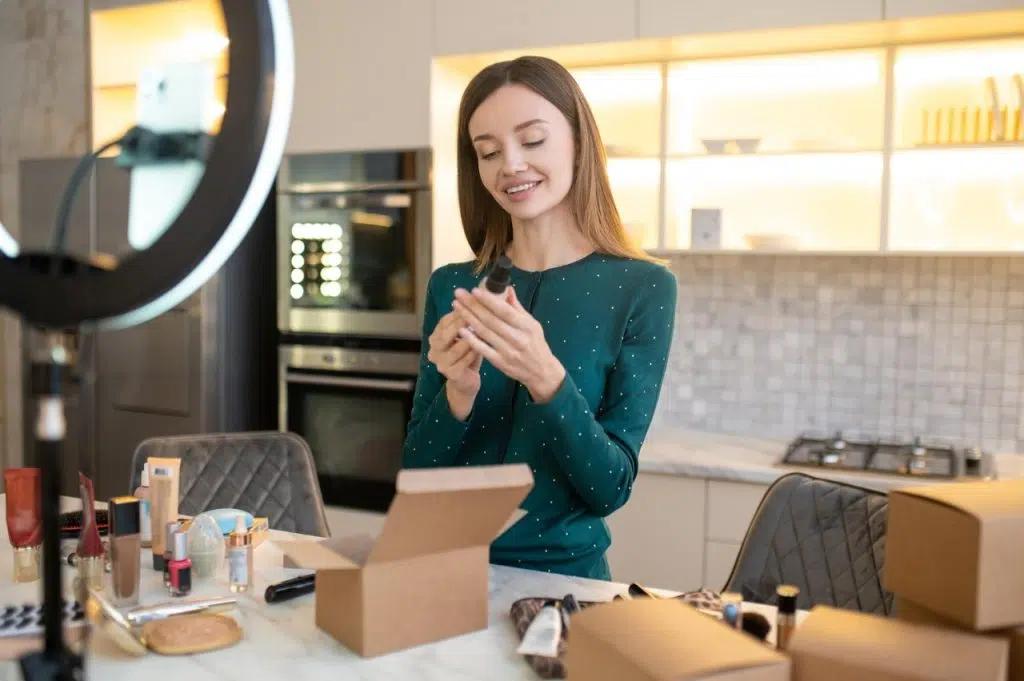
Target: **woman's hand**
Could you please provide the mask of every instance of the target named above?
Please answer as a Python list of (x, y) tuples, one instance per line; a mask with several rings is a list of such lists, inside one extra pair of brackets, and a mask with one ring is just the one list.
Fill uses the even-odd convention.
[(465, 421), (468, 417), (481, 386), (481, 378), (479, 372), (482, 361), (481, 355), (473, 349), (469, 343), (459, 336), (459, 330), (464, 324), (463, 318), (454, 311), (442, 316), (428, 340), (429, 348), (427, 358), (446, 379), (446, 393), (452, 413), (459, 421)]
[(456, 332), (473, 350), (505, 374), (526, 387), (534, 401), (542, 403), (549, 401), (563, 384), (565, 370), (546, 342), (541, 325), (519, 302), (512, 287), (508, 287), (504, 294), (497, 295), (479, 287), (471, 293), (462, 289), (456, 291), (455, 312), (459, 314), (464, 323)]

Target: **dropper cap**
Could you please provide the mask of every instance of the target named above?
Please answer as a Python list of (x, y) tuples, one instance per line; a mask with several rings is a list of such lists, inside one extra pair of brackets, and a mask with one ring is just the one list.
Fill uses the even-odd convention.
[(140, 487), (150, 487), (149, 463), (145, 462), (142, 471), (141, 476)]
[(502, 254), (497, 260), (491, 271), (485, 281), (485, 287), (493, 293), (500, 294), (504, 292), (511, 279), (512, 260), (508, 257)]
[(788, 615), (795, 615), (797, 608), (797, 598), (799, 594), (799, 588), (791, 585), (779, 585), (776, 590), (777, 596), (777, 610), (779, 614)]
[(244, 518), (241, 516), (236, 517), (236, 526), (229, 536), (229, 546), (235, 547), (239, 546), (243, 546), (251, 542), (251, 537), (246, 526)]

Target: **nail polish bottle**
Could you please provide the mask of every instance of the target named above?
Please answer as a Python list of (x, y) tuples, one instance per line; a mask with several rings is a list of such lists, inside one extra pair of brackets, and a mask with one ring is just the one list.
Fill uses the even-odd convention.
[(166, 549), (160, 561), (162, 565), (164, 583), (165, 587), (170, 588), (170, 575), (169, 564), (173, 557), (173, 540), (175, 532), (181, 529), (180, 523), (176, 522), (168, 522), (165, 527), (165, 540), (164, 545)]
[(170, 592), (172, 596), (185, 596), (189, 594), (192, 586), (191, 563), (188, 553), (187, 533), (179, 530), (174, 533), (172, 540), (172, 556), (169, 562), (170, 582)]

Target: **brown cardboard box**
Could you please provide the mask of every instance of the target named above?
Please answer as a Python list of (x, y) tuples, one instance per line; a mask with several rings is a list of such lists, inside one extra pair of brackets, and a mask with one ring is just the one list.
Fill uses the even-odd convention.
[[(1007, 681), (1024, 681), (1024, 627), (1011, 628), (986, 632), (985, 635), (1006, 639), (1009, 643), (1009, 666)], [(961, 626), (954, 622), (938, 615), (906, 599), (898, 598), (896, 606), (896, 616), (905, 621), (918, 624), (937, 626), (961, 630)]]
[(789, 681), (790, 663), (786, 657), (763, 643), (690, 606), (674, 600), (632, 599), (594, 605), (573, 615), (570, 622), (566, 663), (567, 681), (697, 681), (703, 679), (718, 681)]
[(495, 466), (405, 470), (398, 474), (397, 491), (377, 540), (360, 541), (349, 537), (321, 542), (298, 541), (277, 542), (286, 556), (286, 565), (316, 570), (315, 619), (317, 626), (360, 655), (371, 657), (487, 628), (488, 616), (489, 545), (506, 528), (533, 484), (532, 470), (525, 464)]
[(975, 631), (997, 629), (1024, 624), (1024, 571), (1019, 568), (1019, 551), (1024, 542), (1024, 480), (949, 483), (900, 489), (890, 492), (884, 580), (885, 588)]
[(972, 633), (916, 625), (890, 618), (823, 606), (815, 606), (794, 633), (787, 650), (793, 665), (793, 681), (865, 681), (921, 681), (1005, 681), (1007, 672), (1008, 646), (1006, 641)]

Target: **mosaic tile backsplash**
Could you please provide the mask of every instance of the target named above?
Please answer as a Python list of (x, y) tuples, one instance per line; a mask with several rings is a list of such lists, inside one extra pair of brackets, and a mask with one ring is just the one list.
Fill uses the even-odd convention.
[(827, 434), (841, 429), (846, 437), (910, 438), (917, 435), (958, 445), (981, 446), (990, 451), (1024, 451), (1024, 402), (1021, 397), (1024, 344), (1024, 258), (764, 255), (682, 255), (671, 258), (679, 285), (675, 340), (656, 422), (723, 433), (789, 439), (803, 432)]

